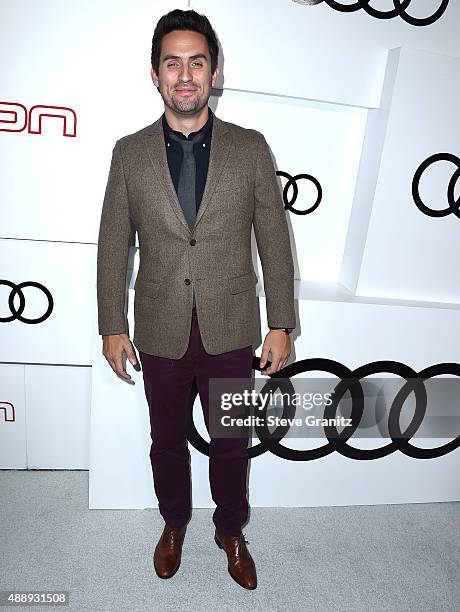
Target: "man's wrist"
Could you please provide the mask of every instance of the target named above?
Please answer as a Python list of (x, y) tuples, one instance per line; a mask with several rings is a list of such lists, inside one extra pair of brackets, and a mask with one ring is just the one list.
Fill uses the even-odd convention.
[(285, 333), (289, 335), (292, 331), (293, 328), (289, 328), (273, 327), (269, 326), (270, 331), (271, 330), (275, 330), (280, 329), (284, 331)]

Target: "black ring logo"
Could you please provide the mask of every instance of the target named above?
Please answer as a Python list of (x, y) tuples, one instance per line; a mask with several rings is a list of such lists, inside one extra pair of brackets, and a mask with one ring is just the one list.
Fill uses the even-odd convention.
[[(322, 189), (318, 180), (313, 176), (306, 174), (299, 174), (292, 176), (286, 172), (280, 171), (276, 171), (276, 175), (282, 176), (287, 179), (288, 179), (283, 189), (283, 193), (282, 194), (285, 210), (289, 210), (298, 215), (304, 215), (312, 213), (320, 204), (322, 197)], [(309, 208), (304, 211), (293, 208), (293, 207), (298, 195), (298, 188), (296, 182), (299, 179), (306, 179), (311, 181), (317, 189), (318, 194), (315, 203)], [(288, 191), (291, 184), (293, 188), (292, 198), (288, 200)]]
[(334, 0), (307, 0), (308, 5), (317, 5), (324, 1), (331, 8), (340, 12), (348, 13), (357, 11), (362, 9), (371, 16), (382, 20), (391, 19), (399, 16), (407, 23), (414, 26), (427, 26), (432, 24), (442, 17), (449, 3), (449, 0), (442, 0), (438, 8), (431, 16), (424, 18), (416, 18), (410, 15), (406, 11), (413, 0), (393, 0), (394, 9), (386, 11), (381, 11), (369, 6), (370, 0), (358, 0), (352, 4), (342, 4)]
[[(460, 178), (460, 159), (454, 155), (449, 153), (439, 153), (431, 156), (422, 163), (417, 170), (413, 178), (412, 185), (412, 195), (416, 205), (422, 213), (432, 217), (444, 217), (452, 213), (460, 218), (460, 196), (456, 201), (454, 193), (457, 180)], [(432, 164), (439, 161), (448, 161), (452, 163), (457, 167), (452, 176), (448, 184), (447, 193), (448, 207), (440, 210), (435, 210), (426, 206), (421, 199), (419, 192), (419, 185), (420, 179), (424, 171)]]
[[(15, 284), (5, 279), (0, 279), (0, 286), (4, 285), (8, 286), (12, 289), (8, 299), (8, 305), (11, 312), (11, 316), (4, 317), (0, 317), (0, 322), (7, 323), (14, 320), (18, 320), (28, 324), (34, 324), (41, 323), (49, 317), (53, 309), (54, 304), (52, 296), (49, 290), (43, 284), (33, 281), (27, 281), (17, 284)], [(22, 316), (25, 306), (25, 297), (22, 291), (23, 288), (29, 286), (34, 287), (41, 290), (44, 293), (48, 300), (48, 307), (45, 313), (40, 317), (34, 319), (28, 318)], [(19, 307), (16, 311), (14, 303), (14, 299), (17, 294), (19, 297)]]
[[(292, 461), (309, 461), (324, 457), (335, 451), (348, 458), (358, 460), (373, 460), (387, 456), (398, 450), (407, 456), (420, 459), (431, 459), (445, 455), (460, 447), (460, 436), (439, 447), (431, 448), (419, 448), (408, 441), (414, 436), (421, 424), (426, 413), (427, 397), (423, 381), (432, 377), (445, 374), (460, 377), (460, 363), (441, 363), (430, 366), (417, 373), (409, 366), (400, 362), (387, 360), (371, 362), (360, 367), (353, 371), (344, 365), (334, 360), (322, 358), (304, 359), (276, 372), (276, 378), (269, 378), (260, 393), (264, 394), (279, 388), (281, 392), (291, 394), (295, 392), (289, 377), (305, 372), (320, 371), (331, 373), (341, 379), (334, 390), (332, 403), (325, 408), (324, 419), (336, 418), (337, 407), (344, 393), (349, 389), (352, 400), (351, 417), (352, 425), (345, 427), (341, 433), (333, 426), (325, 426), (324, 430), (328, 443), (316, 449), (300, 450), (283, 447), (280, 442), (289, 430), (289, 426), (279, 426), (271, 433), (266, 425), (256, 426), (255, 430), (260, 439), (260, 444), (247, 449), (249, 458), (253, 458), (268, 451), (281, 458)], [(364, 410), (364, 394), (359, 379), (381, 372), (394, 374), (405, 379), (406, 383), (399, 391), (391, 405), (388, 425), (391, 442), (384, 446), (376, 449), (360, 449), (346, 444), (359, 426)], [(413, 390), (415, 394), (416, 404), (412, 420), (405, 432), (401, 432), (399, 423), (404, 402)], [(191, 411), (188, 424), (188, 439), (194, 447), (205, 455), (209, 455), (209, 444), (200, 436), (193, 422), (193, 412)], [(291, 403), (288, 407), (283, 407), (283, 418), (293, 418), (296, 407)], [(253, 356), (253, 370), (260, 370), (260, 358)], [(261, 416), (266, 418), (266, 409)]]

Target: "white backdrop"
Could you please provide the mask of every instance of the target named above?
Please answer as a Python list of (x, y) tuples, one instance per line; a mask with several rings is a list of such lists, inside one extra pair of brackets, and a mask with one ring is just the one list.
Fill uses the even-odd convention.
[[(443, 17), (427, 28), (410, 26), (400, 16), (390, 20), (377, 19), (362, 11), (341, 14), (324, 3), (310, 7), (285, 0), (223, 3), (193, 2), (194, 9), (208, 16), (220, 39), (222, 76), (209, 104), (220, 118), (263, 131), (271, 148), (277, 169), (291, 174), (308, 173), (319, 181), (323, 194), (317, 210), (305, 216), (286, 211), (296, 269), (298, 323), (291, 362), (318, 357), (338, 360), (352, 369), (375, 360), (392, 359), (419, 369), (441, 362), (459, 362), (459, 295), (453, 247), (460, 220), (453, 214), (438, 219), (423, 214), (412, 201), (411, 184), (416, 168), (431, 155), (444, 151), (458, 156), (459, 123), (456, 108), (460, 43), (456, 32), (460, 17), (459, 3), (451, 1)], [(156, 20), (172, 8), (187, 8), (187, 2), (158, 2), (151, 0), (84, 0), (77, 4), (23, 0), (3, 6), (0, 43), (4, 59), (0, 113), (1, 198), (0, 277), (14, 283), (33, 281), (43, 284), (54, 296), (51, 315), (38, 325), (16, 320), (0, 323), (0, 468), (90, 468), (90, 507), (156, 507), (149, 458), (149, 427), (141, 374), (129, 369), (137, 383), (134, 388), (116, 378), (102, 356), (96, 325), (95, 268), (99, 219), (114, 140), (154, 121), (163, 112), (162, 100), (150, 81), (150, 45)], [(250, 501), (253, 505), (301, 505), (387, 503), (459, 499), (458, 450), (435, 460), (410, 459), (399, 452), (375, 461), (353, 461), (335, 453), (318, 461), (288, 461), (266, 453), (251, 462)], [(425, 172), (420, 184), (420, 195), (434, 210), (447, 207), (446, 190), (454, 167), (442, 161)], [(195, 506), (212, 506), (207, 479), (207, 458), (191, 448)], [(24, 317), (37, 318), (47, 309), (44, 294), (32, 287), (26, 287)], [(316, 198), (316, 189), (301, 179), (295, 208), (307, 209)], [(30, 110), (39, 104), (69, 118), (65, 133), (62, 118), (43, 117), (41, 123), (30, 121)], [(422, 17), (434, 13), (440, 0), (413, 0), (409, 13)], [(0, 318), (10, 315), (9, 287), (0, 285)], [(261, 269), (253, 240), (255, 269), (259, 272), (261, 312), (265, 314)], [(394, 6), (391, 0), (373, 0), (372, 5), (386, 11)], [(131, 288), (138, 268), (135, 249), (131, 254)], [(194, 412), (205, 436), (198, 397)]]

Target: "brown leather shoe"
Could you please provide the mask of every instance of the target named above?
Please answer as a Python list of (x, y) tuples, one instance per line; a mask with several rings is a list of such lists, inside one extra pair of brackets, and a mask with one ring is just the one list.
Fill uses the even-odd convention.
[(251, 555), (246, 546), (246, 541), (242, 532), (237, 536), (232, 536), (221, 534), (216, 529), (214, 538), (217, 545), (227, 553), (228, 563), (228, 571), (232, 578), (241, 586), (247, 589), (255, 589), (257, 586), (257, 578), (255, 565)]
[(185, 525), (179, 528), (175, 528), (165, 525), (163, 532), (156, 546), (153, 559), (155, 571), (160, 578), (169, 578), (173, 576), (179, 568), (181, 560), (182, 545), (185, 535), (186, 529)]

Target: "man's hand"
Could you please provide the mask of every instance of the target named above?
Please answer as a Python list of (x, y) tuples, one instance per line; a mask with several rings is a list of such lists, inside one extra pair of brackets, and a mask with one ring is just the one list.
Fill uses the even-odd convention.
[(272, 356), (270, 367), (261, 373), (269, 375), (274, 373), (285, 366), (291, 352), (291, 341), (289, 335), (281, 329), (282, 330), (272, 330), (266, 335), (262, 349), (262, 353), (260, 361), (261, 370), (265, 365), (270, 351)]
[[(139, 371), (140, 367), (133, 351), (131, 343), (127, 334), (103, 335), (103, 348), (102, 352), (115, 373), (123, 379), (129, 381), (131, 380), (131, 376), (126, 372), (126, 356), (134, 367)], [(132, 384), (135, 384), (133, 380)]]

